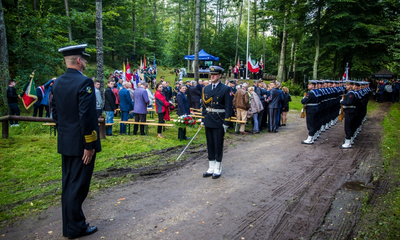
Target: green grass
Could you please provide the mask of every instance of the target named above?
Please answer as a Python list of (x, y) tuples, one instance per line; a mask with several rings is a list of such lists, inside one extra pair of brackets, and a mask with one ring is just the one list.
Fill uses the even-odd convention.
[(302, 105), (301, 101), (303, 97), (297, 96), (291, 96), (292, 100), (293, 101), (289, 103), (289, 109), (292, 110), (301, 111), (302, 107), (303, 109), (303, 103)]
[[(57, 152), (57, 137), (49, 136), (49, 128), (41, 125), (43, 123), (25, 122), (20, 122), (20, 127), (10, 128), (10, 137), (6, 139), (0, 139), (0, 219), (0, 225), (16, 217), (26, 216), (32, 213), (45, 209), (49, 206), (58, 203), (61, 191), (61, 156)], [(158, 139), (156, 127), (149, 127), (149, 136), (119, 135), (119, 123), (113, 126), (114, 137), (109, 137), (102, 141), (102, 152), (96, 157), (95, 172), (111, 168), (128, 167), (135, 168), (157, 164), (164, 163), (166, 159), (159, 159), (157, 155), (150, 157), (128, 160), (122, 156), (136, 155), (142, 153), (150, 153), (157, 150), (178, 146), (184, 147), (188, 141), (179, 141), (177, 137), (177, 131), (175, 127), (167, 128), (163, 135), (167, 138), (163, 139)], [(101, 188), (110, 186), (125, 180), (123, 178), (93, 181), (91, 191)], [(193, 146), (205, 143), (205, 134), (199, 133), (192, 143)], [(187, 128), (187, 136), (193, 136), (198, 128)]]
[[(363, 211), (363, 215), (360, 221), (358, 235), (357, 239), (400, 239), (400, 189), (399, 185), (400, 175), (400, 166), (399, 162), (400, 156), (400, 104), (396, 103), (391, 106), (390, 111), (383, 121), (384, 133), (381, 146), (385, 173), (382, 177), (382, 179), (387, 179), (392, 183), (388, 193), (380, 196), (378, 202), (373, 206), (364, 203)], [(375, 108), (378, 104), (370, 101), (371, 105), (371, 108)]]

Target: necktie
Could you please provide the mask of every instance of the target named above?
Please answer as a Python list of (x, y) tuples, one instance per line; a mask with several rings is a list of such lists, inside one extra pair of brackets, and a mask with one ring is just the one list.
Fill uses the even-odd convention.
[(215, 84), (212, 85), (212, 90), (215, 89)]

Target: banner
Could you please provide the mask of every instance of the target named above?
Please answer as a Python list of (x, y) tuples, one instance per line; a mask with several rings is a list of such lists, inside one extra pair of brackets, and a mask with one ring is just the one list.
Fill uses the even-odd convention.
[(38, 98), (37, 97), (35, 85), (33, 79), (35, 70), (34, 72), (30, 75), (31, 79), (31, 80), (26, 83), (23, 89), (23, 92), (20, 96), (26, 109), (28, 109), (36, 102)]
[(259, 68), (258, 61), (254, 66), (252, 63), (250, 55), (248, 59), (248, 65), (247, 63), (249, 71), (253, 73), (257, 73), (259, 72)]
[(126, 75), (126, 81), (130, 82), (132, 79), (132, 75), (130, 69), (129, 62), (127, 62)]

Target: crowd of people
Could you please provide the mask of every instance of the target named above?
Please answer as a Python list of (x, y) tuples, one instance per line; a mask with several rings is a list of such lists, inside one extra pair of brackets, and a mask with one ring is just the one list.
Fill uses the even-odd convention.
[(373, 94), (375, 99), (378, 103), (382, 103), (384, 94), (388, 94), (388, 99), (392, 101), (392, 103), (399, 102), (400, 83), (400, 79), (396, 79), (394, 78), (389, 80), (385, 80), (379, 79), (374, 81), (371, 87), (371, 90)]

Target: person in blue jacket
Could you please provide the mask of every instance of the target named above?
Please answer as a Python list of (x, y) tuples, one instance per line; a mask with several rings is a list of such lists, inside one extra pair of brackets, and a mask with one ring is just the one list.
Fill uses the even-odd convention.
[[(126, 82), (124, 83), (123, 84), (123, 88), (119, 91), (120, 105), (121, 117), (121, 121), (128, 121), (129, 117), (129, 114), (134, 111), (132, 99), (128, 90), (127, 89), (127, 88), (130, 83)], [(120, 123), (120, 134), (126, 134), (126, 125), (122, 123)]]
[(54, 78), (50, 80), (44, 85), (44, 94), (41, 103), (41, 105), (45, 107), (46, 113), (46, 117), (49, 118), (50, 116), (50, 102), (49, 97), (51, 90), (52, 92), (52, 87), (56, 78)]
[[(181, 85), (179, 89), (179, 93), (177, 95), (177, 100), (178, 104), (177, 115), (180, 116), (185, 115), (189, 115), (190, 113), (189, 103), (188, 99), (185, 94), (187, 90), (185, 85)], [(180, 135), (181, 136), (183, 137), (181, 138), (187, 140), (190, 139), (190, 138), (186, 136), (186, 128), (179, 128), (178, 131), (178, 139)]]
[(380, 79), (378, 86), (378, 90), (377, 95), (378, 93), (378, 100), (376, 100), (380, 103), (382, 103), (382, 100), (385, 88), (385, 84), (382, 79), (381, 81)]

